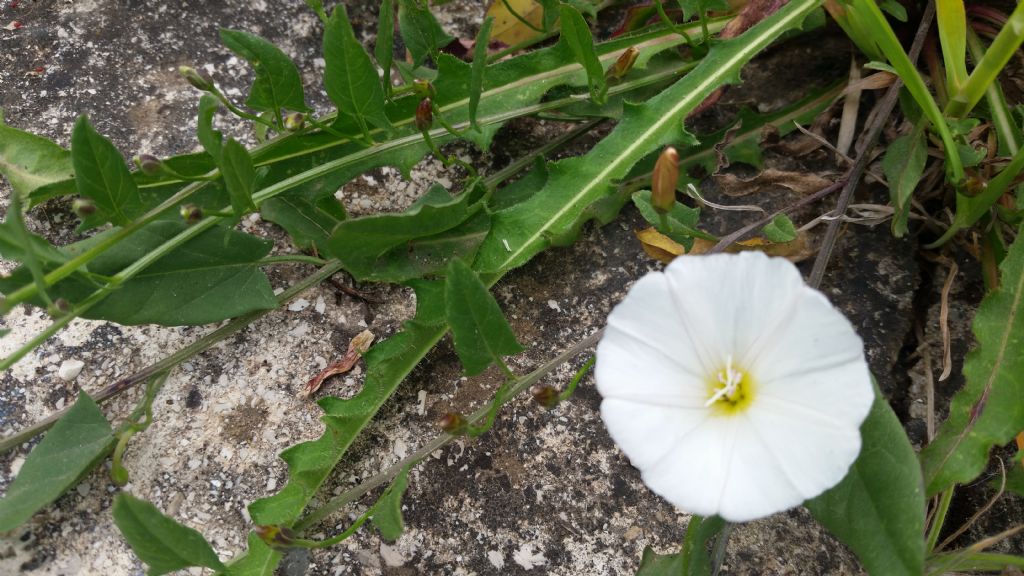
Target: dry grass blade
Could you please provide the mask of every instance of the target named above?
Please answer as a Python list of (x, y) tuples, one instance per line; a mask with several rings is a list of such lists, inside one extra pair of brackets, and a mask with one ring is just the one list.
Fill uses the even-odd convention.
[(951, 375), (952, 369), (951, 346), (951, 338), (948, 321), (949, 311), (949, 295), (954, 281), (958, 272), (958, 266), (955, 261), (950, 261), (950, 267), (941, 292), (940, 313), (939, 321), (943, 344), (943, 370), (938, 380), (943, 382)]

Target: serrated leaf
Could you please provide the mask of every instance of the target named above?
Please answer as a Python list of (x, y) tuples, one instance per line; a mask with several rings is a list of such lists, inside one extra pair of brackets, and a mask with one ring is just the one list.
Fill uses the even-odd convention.
[(80, 116), (73, 129), (71, 155), (74, 168), (76, 185), (80, 196), (93, 199), (98, 211), (83, 222), (83, 227), (88, 229), (109, 221), (117, 225), (127, 224), (145, 212), (141, 196), (123, 159), (118, 151), (110, 141), (95, 131), (85, 116)]
[(651, 191), (643, 190), (632, 194), (632, 200), (646, 221), (667, 237), (685, 247), (688, 252), (693, 245), (694, 238), (706, 238), (708, 235), (700, 231), (697, 227), (697, 223), (700, 213), (699, 209), (691, 208), (677, 202), (673, 206), (671, 211), (666, 215), (667, 229), (663, 229), (661, 217), (651, 203)]
[(720, 533), (726, 522), (717, 516), (708, 518), (692, 516), (687, 526), (686, 535), (680, 551), (674, 554), (662, 555), (657, 554), (648, 546), (644, 550), (637, 576), (705, 576), (711, 573), (710, 557), (707, 551), (708, 543)]
[(459, 225), (437, 234), (412, 239), (383, 253), (377, 257), (373, 272), (363, 278), (370, 280), (389, 282), (397, 282), (440, 274), (454, 257), (471, 260), (490, 229), (490, 216), (485, 210), (477, 210)]
[(252, 159), (245, 147), (233, 138), (229, 137), (223, 147), (221, 161), (221, 170), (235, 216), (240, 217), (249, 212), (255, 211), (256, 207), (251, 196), (255, 192), (256, 172)]
[(213, 118), (219, 108), (220, 103), (215, 96), (205, 93), (200, 97), (197, 125), (197, 137), (204, 150), (219, 164), (221, 157), (223, 135), (220, 131), (214, 130), (213, 125)]
[(570, 6), (563, 4), (560, 9), (561, 38), (570, 49), (576, 59), (583, 67), (587, 74), (591, 98), (598, 104), (603, 104), (607, 90), (607, 82), (602, 65), (595, 50), (592, 35), (586, 22), (581, 14), (575, 9)]
[(778, 214), (769, 224), (765, 225), (762, 231), (764, 235), (770, 242), (777, 243), (783, 243), (793, 241), (797, 236), (797, 231), (792, 221), (784, 214)]
[(298, 69), (288, 56), (272, 43), (258, 36), (243, 31), (220, 29), (220, 37), (225, 46), (249, 63), (255, 71), (255, 77), (245, 104), (256, 111), (269, 111), (279, 118), (282, 109), (286, 108), (293, 111), (308, 112), (309, 108), (305, 103), (301, 78)]
[(895, 216), (892, 224), (893, 234), (898, 237), (907, 233), (907, 217), (913, 193), (921, 179), (927, 160), (927, 143), (923, 130), (924, 122), (919, 122), (911, 133), (901, 136), (892, 142), (886, 150), (882, 163), (883, 170), (889, 185), (890, 194), (895, 210)]
[(516, 354), (523, 350), (496, 301), (474, 271), (460, 259), (453, 259), (449, 265), (445, 287), (445, 306), (448, 323), (451, 328), (456, 351), (464, 367), (467, 377), (479, 374), (492, 364), (502, 365), (504, 356)]
[[(257, 262), (270, 251), (271, 243), (250, 235), (223, 228), (213, 228), (202, 233), (122, 284), (107, 297), (83, 314), (85, 318), (108, 320), (127, 325), (152, 323), (172, 326), (205, 324), (226, 319), (251, 311), (276, 308), (277, 302), (266, 276), (258, 269)], [(112, 276), (183, 231), (187, 226), (179, 221), (157, 221), (136, 232), (130, 242), (120, 242), (89, 264), (91, 273)], [(50, 294), (76, 303), (90, 295), (97, 287), (93, 282), (78, 276), (73, 276), (52, 287)], [(8, 278), (0, 279), (0, 290), (5, 291), (22, 286), (28, 279), (28, 272), (20, 267)], [(74, 255), (103, 240), (114, 229), (69, 247), (68, 254)]]
[(0, 110), (0, 172), (8, 181), (17, 194), (25, 201), (29, 201), (30, 195), (38, 189), (69, 179), (74, 175), (70, 152), (48, 139), (11, 127), (4, 123), (2, 110)]
[(398, 0), (398, 23), (402, 38), (412, 57), (413, 66), (420, 66), (428, 56), (436, 59), (440, 49), (450, 43), (455, 38), (445, 33), (431, 12), (427, 3), (422, 3), (416, 0)]
[(12, 530), (30, 518), (34, 513), (55, 500), (62, 494), (76, 484), (81, 477), (97, 465), (113, 446), (114, 439), (110, 425), (96, 403), (85, 392), (80, 392), (77, 400), (68, 412), (55, 423), (53, 427), (27, 457), (18, 474), (0, 501), (0, 533)]
[(382, 539), (392, 542), (398, 539), (404, 531), (404, 523), (401, 508), (401, 501), (408, 484), (409, 467), (407, 466), (395, 477), (391, 485), (374, 506), (374, 512), (370, 520), (380, 532)]
[[(373, 277), (380, 261), (391, 250), (405, 247), (413, 240), (438, 235), (458, 227), (479, 210), (479, 206), (471, 208), (467, 206), (468, 198), (465, 194), (457, 198), (451, 198), (444, 204), (420, 204), (401, 214), (386, 214), (350, 219), (338, 225), (328, 243), (328, 252), (333, 256), (339, 258), (351, 274), (360, 279)], [(432, 190), (447, 195), (443, 188), (435, 186)]]
[(334, 10), (325, 28), (323, 46), (325, 63), (324, 84), (329, 97), (338, 108), (339, 119), (347, 119), (359, 127), (364, 134), (368, 133), (367, 121), (384, 130), (390, 129), (390, 123), (385, 113), (383, 89), (376, 68), (355, 36), (343, 4), (339, 4)]
[(1020, 353), (1024, 334), (1024, 242), (1019, 235), (1011, 246), (1001, 265), (1000, 287), (985, 297), (978, 309), (971, 327), (979, 345), (967, 355), (964, 365), (965, 386), (951, 401), (948, 419), (941, 426), (934, 440), (922, 452), (921, 457), (928, 496), (934, 495), (959, 483), (970, 482), (985, 469), (990, 448), (1008, 443), (1024, 426), (1024, 354)]
[(682, 119), (720, 85), (736, 80), (738, 68), (785, 31), (797, 27), (817, 5), (813, 0), (798, 0), (788, 4), (737, 38), (716, 45), (694, 71), (640, 107), (628, 105), (623, 119), (614, 130), (585, 156), (555, 163), (545, 189), (524, 202), (494, 215), (491, 233), (480, 248), (475, 267), (482, 272), (495, 273), (519, 266), (548, 245), (548, 238), (555, 237), (574, 225), (586, 207), (612, 192), (612, 182), (623, 177), (635, 163), (660, 145), (687, 141), (681, 127)]
[(199, 532), (164, 515), (152, 504), (123, 492), (115, 497), (112, 512), (115, 523), (137, 556), (148, 565), (147, 576), (157, 576), (192, 566), (201, 566), (219, 570), (227, 569), (211, 546)]
[(381, 79), (384, 92), (386, 97), (391, 97), (392, 83), (391, 77), (394, 48), (394, 0), (381, 0), (378, 21), (378, 26), (374, 54), (378, 64), (383, 71)]
[(860, 454), (847, 475), (838, 485), (804, 504), (813, 516), (834, 535), (854, 551), (870, 575), (918, 576), (923, 573), (925, 552), (924, 539), (925, 499), (920, 469), (913, 449), (900, 422), (876, 387), (876, 397), (870, 413), (861, 427), (862, 445)]
[(484, 76), (487, 65), (487, 48), (490, 36), (490, 31), (494, 21), (493, 17), (486, 17), (476, 38), (474, 49), (469, 88), (468, 115), (470, 124), (478, 132), (480, 129), (477, 123), (477, 111), (483, 87)]
[(264, 201), (259, 208), (263, 219), (274, 223), (285, 229), (297, 247), (304, 249), (315, 247), (319, 251), (326, 251), (325, 244), (336, 226), (348, 217), (341, 204), (331, 195), (323, 196), (314, 191), (304, 189), (286, 193)]

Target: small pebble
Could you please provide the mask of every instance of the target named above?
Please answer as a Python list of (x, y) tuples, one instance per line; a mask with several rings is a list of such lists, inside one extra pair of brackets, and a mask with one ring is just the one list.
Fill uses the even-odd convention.
[(293, 312), (302, 311), (310, 305), (309, 301), (303, 298), (299, 298), (288, 305), (288, 310)]

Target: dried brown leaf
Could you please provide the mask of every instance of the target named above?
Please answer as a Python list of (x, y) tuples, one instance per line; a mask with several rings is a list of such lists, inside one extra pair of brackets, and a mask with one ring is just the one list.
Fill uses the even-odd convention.
[(767, 169), (752, 178), (748, 179), (743, 179), (732, 174), (715, 175), (716, 183), (720, 191), (727, 196), (736, 197), (745, 196), (762, 190), (768, 187), (784, 187), (798, 194), (809, 194), (831, 185), (832, 181), (814, 173), (785, 171), (774, 169)]
[[(649, 256), (667, 264), (677, 257), (684, 255), (698, 255), (707, 253), (717, 242), (696, 238), (689, 252), (682, 246), (659, 232), (652, 227), (635, 232), (644, 250)], [(770, 256), (784, 257), (793, 262), (799, 262), (808, 258), (814, 252), (810, 249), (806, 232), (799, 232), (796, 238), (790, 242), (780, 243), (774, 243), (759, 237), (739, 242), (728, 247), (725, 252), (733, 253), (752, 250), (758, 250)]]
[(308, 398), (319, 389), (325, 380), (331, 376), (345, 373), (352, 369), (360, 358), (370, 347), (375, 337), (371, 331), (365, 330), (351, 339), (347, 350), (344, 356), (327, 367), (308, 381), (299, 396), (303, 398)]

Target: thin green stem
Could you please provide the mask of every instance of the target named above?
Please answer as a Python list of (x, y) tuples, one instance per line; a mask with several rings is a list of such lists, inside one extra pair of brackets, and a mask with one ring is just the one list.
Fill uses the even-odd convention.
[(926, 540), (926, 550), (931, 551), (935, 549), (953, 497), (954, 490), (950, 488), (940, 494), (932, 520), (932, 522), (929, 528)]
[[(686, 44), (690, 46), (695, 45), (686, 30), (686, 26), (675, 24), (667, 14), (663, 5), (662, 0), (655, 0), (655, 4), (658, 15), (664, 25), (671, 30), (684, 38)], [(707, 33), (707, 27), (705, 23), (703, 27), (705, 36)]]
[(1024, 3), (1018, 3), (1000, 31), (967, 79), (952, 96), (945, 109), (946, 115), (958, 118), (966, 116), (977, 104), (984, 95), (988, 87), (996, 81), (999, 74), (1024, 41)]
[[(273, 124), (275, 123), (260, 116), (249, 113), (243, 110), (238, 107), (218, 89), (215, 86), (210, 92), (231, 112), (240, 118), (252, 121), (263, 125), (278, 132), (283, 132), (283, 126)], [(276, 117), (280, 120), (279, 109)]]
[(256, 263), (261, 266), (288, 263), (296, 263), (311, 264), (317, 266), (325, 266), (329, 261), (324, 259), (312, 256), (300, 254), (289, 254), (285, 255), (269, 256), (262, 259)]
[(592, 369), (596, 362), (596, 356), (592, 355), (574, 375), (566, 389), (558, 397), (559, 402), (566, 400), (572, 396), (576, 388), (586, 374)]
[(972, 552), (962, 550), (936, 555), (930, 558), (927, 574), (936, 576), (954, 571), (959, 572), (999, 572), (1009, 567), (1024, 568), (1024, 557), (1007, 554)]

